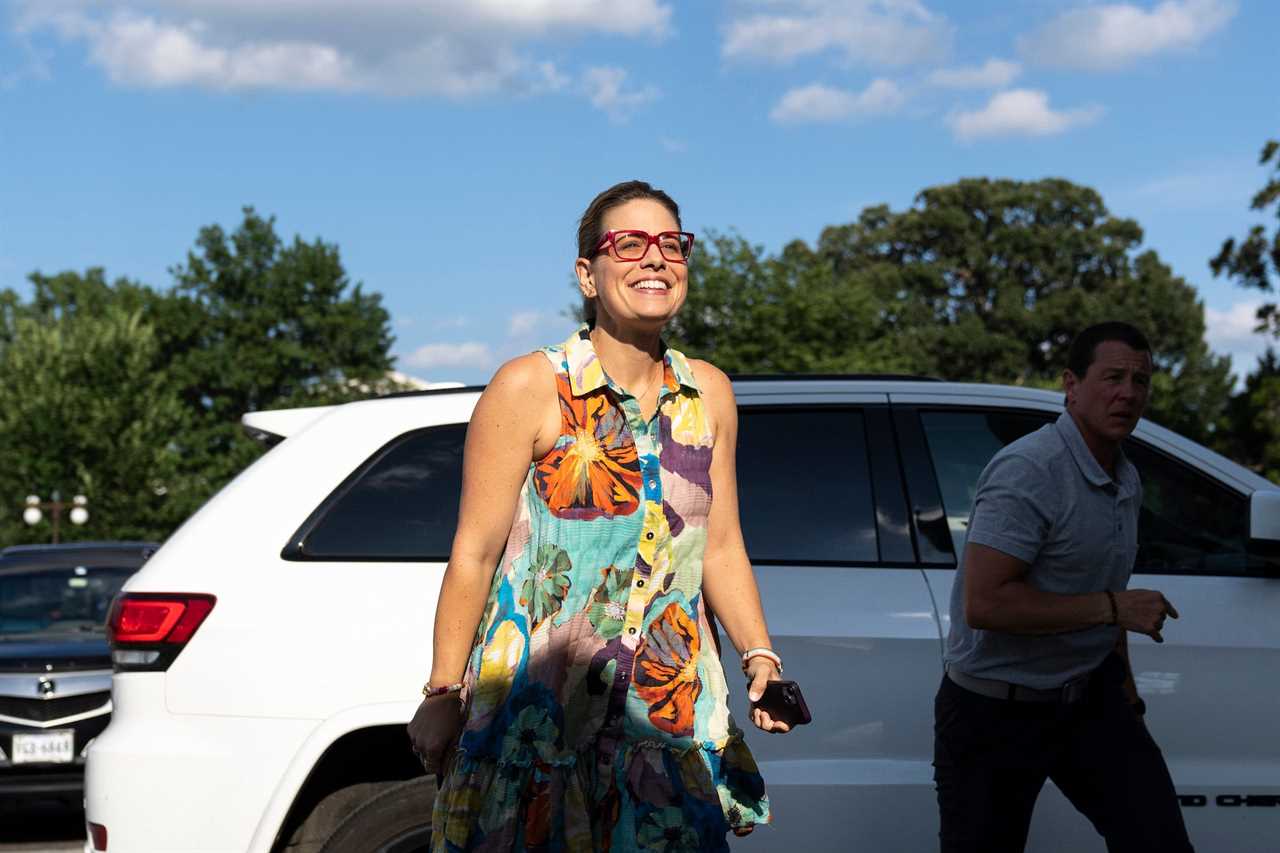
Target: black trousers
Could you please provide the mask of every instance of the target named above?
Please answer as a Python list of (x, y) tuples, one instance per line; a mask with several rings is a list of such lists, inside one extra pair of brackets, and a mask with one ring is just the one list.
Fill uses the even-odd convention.
[(1192, 851), (1168, 769), (1159, 749), (1139, 717), (1131, 710), (1123, 693), (1124, 663), (1113, 654), (1092, 674), (1085, 700), (1068, 705), (994, 699), (963, 689), (944, 676), (935, 700), (935, 780), (941, 819), (941, 850), (945, 853), (1019, 853), (1024, 850), (1034, 804), (1046, 779), (1051, 779), (1105, 839), (1109, 853), (1185, 853)]

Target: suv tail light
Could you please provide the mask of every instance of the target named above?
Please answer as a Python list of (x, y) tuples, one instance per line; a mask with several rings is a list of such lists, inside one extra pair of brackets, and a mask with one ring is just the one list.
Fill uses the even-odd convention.
[(117, 597), (112, 606), (108, 620), (108, 637), (112, 650), (115, 671), (162, 671), (167, 669), (213, 608), (216, 601), (213, 595), (182, 593), (126, 593)]

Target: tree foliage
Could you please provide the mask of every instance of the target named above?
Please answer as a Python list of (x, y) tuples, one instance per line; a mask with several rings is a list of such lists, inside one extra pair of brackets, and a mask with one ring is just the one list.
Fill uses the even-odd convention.
[[(215, 224), (202, 229), (184, 263), (172, 268), (176, 286), (162, 291), (123, 278), (110, 283), (101, 269), (32, 276), (33, 296), (25, 303), (12, 291), (0, 292), (0, 346), (5, 355), (36, 328), (60, 335), (66, 347), (88, 346), (79, 340), (94, 324), (124, 315), (136, 318), (139, 339), (150, 342), (132, 356), (140, 367), (119, 384), (94, 387), (91, 375), (68, 373), (61, 382), (82, 400), (133, 414), (134, 381), (143, 376), (163, 390), (162, 399), (175, 401), (182, 420), (157, 445), (171, 450), (173, 470), (164, 474), (172, 484), (164, 490), (164, 508), (105, 530), (87, 526), (83, 532), (118, 539), (126, 529), (160, 539), (261, 452), (239, 427), (239, 416), (251, 410), (338, 402), (365, 397), (374, 391), (397, 390), (384, 378), (391, 366), (389, 317), (378, 296), (350, 283), (335, 245), (321, 241), (284, 243), (275, 233), (274, 222), (246, 207), (241, 224), (230, 234)], [(15, 443), (21, 454), (46, 461), (20, 475), (28, 479), (5, 488), (0, 513), (7, 514), (27, 492), (60, 488), (65, 495), (86, 477), (106, 483), (87, 432), (66, 432), (38, 444)], [(33, 383), (22, 386), (32, 405), (53, 405), (56, 386)], [(0, 441), (10, 442), (12, 427), (4, 426)]]
[[(1224, 275), (1235, 280), (1241, 285), (1269, 293), (1273, 292), (1276, 282), (1280, 282), (1280, 226), (1276, 227), (1269, 237), (1263, 224), (1252, 226), (1247, 236), (1242, 239), (1229, 238), (1225, 240), (1218, 255), (1211, 259), (1210, 266), (1215, 275)], [(1274, 205), (1274, 217), (1280, 222), (1280, 140), (1272, 139), (1265, 144), (1260, 156), (1260, 165), (1272, 164), (1272, 173), (1269, 180), (1254, 196), (1250, 208), (1261, 212)], [(1258, 309), (1259, 331), (1267, 331), (1280, 338), (1280, 315), (1274, 302), (1266, 302)]]
[(1231, 400), (1227, 421), (1231, 426), (1222, 447), (1224, 453), (1249, 465), (1275, 483), (1280, 483), (1280, 359), (1274, 349), (1268, 348), (1254, 372), (1247, 376), (1244, 390)]
[[(1280, 370), (1275, 351), (1269, 348), (1252, 373), (1245, 378), (1245, 390), (1232, 399), (1227, 418), (1229, 428), (1224, 450), (1237, 459), (1255, 468), (1275, 482), (1280, 483)], [(1227, 238), (1219, 253), (1208, 262), (1215, 275), (1225, 275), (1245, 287), (1253, 288), (1269, 294), (1280, 281), (1280, 225), (1268, 238), (1265, 225), (1258, 224), (1241, 240)], [(1271, 178), (1252, 199), (1251, 209), (1261, 211), (1274, 206), (1274, 215), (1280, 221), (1280, 140), (1270, 140), (1264, 145), (1260, 158), (1260, 165), (1272, 164)], [(1259, 306), (1257, 332), (1280, 338), (1280, 315), (1276, 303), (1268, 301)]]
[(971, 179), (922, 191), (909, 209), (896, 212), (883, 205), (867, 208), (854, 223), (826, 228), (813, 248), (796, 241), (771, 258), (739, 237), (715, 236), (692, 268), (689, 302), (670, 328), (674, 342), (732, 372), (910, 372), (954, 380), (1058, 386), (1071, 338), (1085, 326), (1107, 319), (1125, 319), (1143, 329), (1151, 340), (1160, 370), (1151, 409), (1153, 419), (1199, 440), (1210, 439), (1230, 393), (1228, 360), (1211, 355), (1205, 343), (1203, 311), (1191, 286), (1150, 251), (1141, 251), (1142, 231), (1135, 221), (1111, 217), (1096, 191), (1062, 180), (1018, 181)]
[(21, 520), (23, 496), (34, 491), (47, 501), (56, 488), (65, 502), (78, 493), (88, 496), (90, 516), (84, 528), (70, 526), (64, 513), (62, 529), (66, 538), (155, 538), (180, 522), (187, 508), (168, 497), (186, 491), (180, 472), (179, 449), (175, 442), (190, 420), (176, 392), (155, 368), (159, 349), (154, 329), (142, 320), (141, 313), (110, 304), (99, 313), (73, 312), (47, 321), (21, 315), (5, 326), (8, 338), (0, 351), (0, 456), (6, 464), (0, 468), (0, 541), (6, 543), (48, 541), (48, 523), (32, 529)]

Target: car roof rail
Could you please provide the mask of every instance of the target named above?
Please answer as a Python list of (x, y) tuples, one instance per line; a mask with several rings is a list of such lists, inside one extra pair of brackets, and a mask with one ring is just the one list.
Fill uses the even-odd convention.
[(385, 399), (407, 397), (430, 396), (456, 393), (477, 392), (483, 391), (487, 385), (482, 384), (472, 385), (464, 385), (460, 383), (444, 387), (394, 392), (374, 396), (366, 399)]
[(830, 381), (834, 380), (855, 381), (902, 381), (943, 382), (947, 380), (937, 377), (909, 374), (879, 373), (745, 373), (729, 373), (729, 377), (733, 382), (752, 381)]

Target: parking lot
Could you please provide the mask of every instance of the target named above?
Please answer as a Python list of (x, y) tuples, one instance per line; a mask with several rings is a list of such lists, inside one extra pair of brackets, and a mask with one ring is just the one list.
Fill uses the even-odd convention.
[(53, 801), (40, 801), (17, 804), (0, 804), (0, 851), (25, 851), (29, 853), (62, 853), (66, 851), (77, 851), (83, 849), (84, 829), (84, 813), (82, 808)]

